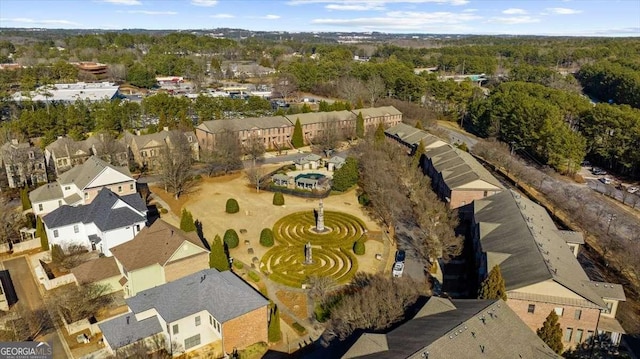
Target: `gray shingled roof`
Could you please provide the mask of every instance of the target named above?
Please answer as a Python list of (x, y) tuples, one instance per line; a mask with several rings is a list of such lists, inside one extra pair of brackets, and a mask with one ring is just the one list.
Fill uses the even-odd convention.
[(474, 202), (475, 222), (479, 224), (480, 240), (483, 252), (487, 253), (487, 271), (498, 263), (508, 291), (544, 281), (553, 280), (589, 301), (599, 306), (604, 305), (601, 297), (588, 285), (589, 279), (566, 243), (559, 235), (556, 226), (544, 208), (511, 190), (500, 193)]
[(623, 287), (619, 284), (615, 284), (604, 282), (589, 281), (587, 284), (591, 287), (592, 290), (596, 292), (599, 296), (603, 298), (617, 300), (622, 301), (626, 301), (626, 296)]
[[(449, 300), (432, 297), (420, 311), (433, 314), (417, 316), (387, 333), (386, 334), (386, 343), (378, 337), (373, 338), (365, 334), (358, 339), (351, 349), (360, 349), (362, 351), (350, 350), (341, 358), (377, 358), (381, 359), (422, 358), (437, 359), (460, 358), (483, 358), (492, 359), (515, 358), (560, 358), (510, 309), (506, 303), (500, 300)], [(359, 341), (364, 340), (372, 344), (370, 340), (374, 338), (376, 353), (371, 353), (373, 347), (359, 345)], [(451, 307), (445, 306), (447, 310), (442, 310), (441, 300), (449, 302)], [(428, 310), (433, 304), (437, 306), (436, 310)], [(386, 351), (383, 344), (387, 344), (388, 348)]]
[(95, 156), (91, 156), (82, 165), (76, 166), (59, 176), (58, 181), (61, 184), (67, 184), (74, 183), (81, 190), (85, 189), (87, 185), (108, 167), (109, 167), (119, 172), (133, 180), (130, 172), (127, 167), (119, 167), (113, 166)]
[[(162, 285), (139, 292), (136, 296), (126, 299), (127, 304), (133, 312), (138, 313), (154, 308), (166, 322), (170, 323), (206, 309), (216, 320), (223, 323), (267, 305), (268, 301), (254, 289), (230, 271), (219, 272), (215, 269), (207, 269)], [(189, 295), (175, 295), (180, 293)]]
[(270, 117), (255, 117), (238, 119), (205, 121), (197, 127), (200, 129), (210, 133), (221, 133), (227, 130), (234, 132), (245, 130), (274, 128), (283, 127), (289, 127), (293, 125), (288, 119), (282, 116), (272, 116)]
[[(146, 221), (146, 206), (142, 211), (140, 204), (142, 200), (136, 201), (134, 196), (140, 197), (136, 194), (120, 197), (108, 189), (104, 188), (100, 190), (97, 196), (90, 204), (77, 206), (75, 207), (64, 205), (51, 212), (43, 217), (44, 222), (48, 228), (57, 228), (81, 222), (86, 224), (93, 223), (102, 231), (119, 228), (136, 223)], [(135, 211), (128, 207), (122, 207), (113, 209), (114, 204), (119, 200), (121, 200), (137, 210)], [(143, 212), (142, 215), (137, 211)]]
[(342, 111), (320, 112), (314, 112), (286, 115), (286, 118), (294, 125), (299, 118), (301, 125), (307, 125), (311, 124), (329, 122), (334, 120), (341, 121), (354, 121), (355, 123), (356, 116), (353, 112), (344, 110)]
[(409, 146), (415, 146), (422, 141), (426, 147), (429, 147), (430, 145), (443, 140), (423, 130), (418, 129), (414, 127), (404, 123), (400, 123), (396, 125), (385, 130), (385, 134), (390, 137), (394, 138)]
[(57, 182), (45, 184), (35, 189), (29, 193), (29, 198), (32, 203), (41, 202), (58, 199), (62, 199), (63, 195), (61, 187)]
[(584, 235), (580, 232), (571, 231), (567, 230), (559, 230), (558, 233), (563, 240), (567, 243), (576, 244), (585, 244)]
[(162, 332), (163, 330), (158, 318), (155, 316), (138, 321), (133, 313), (128, 313), (98, 324), (98, 326), (102, 332), (105, 339), (113, 350), (132, 344), (140, 340)]
[(477, 180), (481, 180), (499, 188), (503, 188), (502, 184), (485, 168), (472, 156), (466, 152), (457, 149), (450, 145), (447, 145), (425, 150), (425, 154), (430, 160), (436, 170), (441, 173), (444, 181), (451, 190), (462, 186)]

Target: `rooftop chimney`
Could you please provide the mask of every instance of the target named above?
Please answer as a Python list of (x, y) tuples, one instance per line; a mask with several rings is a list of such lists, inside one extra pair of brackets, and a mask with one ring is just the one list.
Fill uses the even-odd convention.
[(130, 323), (130, 318), (128, 315), (126, 318), (127, 325), (131, 324)]

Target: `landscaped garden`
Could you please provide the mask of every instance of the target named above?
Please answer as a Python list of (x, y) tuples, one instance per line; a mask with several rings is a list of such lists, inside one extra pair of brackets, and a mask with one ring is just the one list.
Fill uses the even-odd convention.
[[(356, 217), (345, 213), (330, 211), (324, 212), (324, 223), (326, 231), (322, 233), (315, 232), (316, 220), (313, 211), (304, 211), (287, 215), (276, 222), (273, 228), (276, 246), (267, 251), (262, 258), (260, 266), (261, 271), (268, 275), (271, 280), (286, 285), (299, 288), (306, 283), (310, 276), (327, 276), (332, 278), (338, 283), (347, 283), (357, 271), (357, 259), (353, 252), (353, 247), (355, 242), (362, 239), (367, 233), (364, 223)], [(311, 256), (307, 259), (305, 246), (308, 242), (311, 246)]]

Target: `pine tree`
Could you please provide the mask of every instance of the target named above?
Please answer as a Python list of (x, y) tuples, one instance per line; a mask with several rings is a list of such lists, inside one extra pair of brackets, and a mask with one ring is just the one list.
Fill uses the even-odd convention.
[(32, 207), (30, 200), (28, 196), (28, 190), (25, 186), (25, 188), (21, 189), (20, 193), (21, 197), (21, 201), (23, 210), (31, 209)]
[(284, 195), (280, 192), (275, 192), (272, 201), (273, 205), (279, 206), (283, 206), (285, 203)]
[(384, 143), (385, 137), (384, 127), (382, 123), (380, 123), (377, 128), (375, 132), (374, 139), (374, 143), (380, 145)]
[(277, 342), (281, 340), (281, 335), (280, 322), (279, 311), (276, 305), (274, 305), (271, 311), (270, 318), (268, 328), (268, 340), (273, 343)]
[(486, 279), (482, 282), (481, 287), (479, 291), (478, 298), (481, 299), (501, 299), (505, 301), (507, 300), (506, 289), (505, 282), (498, 265), (495, 265), (492, 269)]
[(421, 140), (413, 154), (412, 163), (414, 167), (419, 167), (421, 164), (421, 159), (424, 154), (425, 154), (425, 149), (424, 144)]
[(223, 237), (223, 240), (225, 244), (226, 244), (228, 248), (236, 248), (239, 244), (239, 237), (237, 233), (234, 229), (228, 229), (225, 233)]
[(553, 309), (548, 316), (543, 324), (543, 326), (536, 331), (537, 335), (553, 350), (560, 355), (563, 351), (562, 336), (562, 330), (558, 321), (558, 316)]
[(364, 120), (363, 116), (361, 112), (359, 112), (356, 119), (356, 136), (359, 138), (363, 138), (365, 134)]
[(226, 213), (231, 213), (229, 214), (238, 213), (239, 211), (239, 205), (237, 201), (233, 198), (229, 198), (226, 203), (225, 209)]
[(40, 217), (38, 216), (36, 220), (36, 237), (40, 237), (41, 247), (44, 251), (49, 250), (49, 244), (47, 235), (42, 221)]
[(299, 118), (297, 118), (291, 140), (292, 144), (295, 148), (299, 148), (304, 146), (304, 140), (303, 136), (302, 127)]
[(216, 235), (211, 245), (211, 249), (209, 261), (210, 268), (214, 268), (222, 272), (230, 269), (229, 261), (225, 252), (222, 240), (219, 235)]
[(191, 232), (196, 230), (196, 227), (191, 212), (183, 208), (181, 216), (180, 227), (180, 229), (186, 232)]
[(422, 123), (421, 119), (420, 121), (419, 119), (416, 123), (415, 128), (421, 130), (423, 130), (424, 129)]

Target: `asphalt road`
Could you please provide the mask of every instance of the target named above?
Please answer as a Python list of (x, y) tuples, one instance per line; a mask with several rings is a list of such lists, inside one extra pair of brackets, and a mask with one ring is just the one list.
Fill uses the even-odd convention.
[(443, 126), (437, 126), (441, 129), (447, 132), (452, 144), (465, 143), (470, 150), (478, 141), (469, 135), (459, 132)]
[[(44, 305), (44, 301), (25, 257), (20, 257), (15, 259), (9, 260), (3, 262), (5, 269), (9, 270), (18, 298), (18, 303), (15, 305), (26, 305), (32, 310), (41, 309)], [(40, 338), (40, 340), (54, 343), (53, 348), (54, 359), (63, 358), (69, 358), (62, 344), (62, 339), (57, 330), (49, 333)]]

